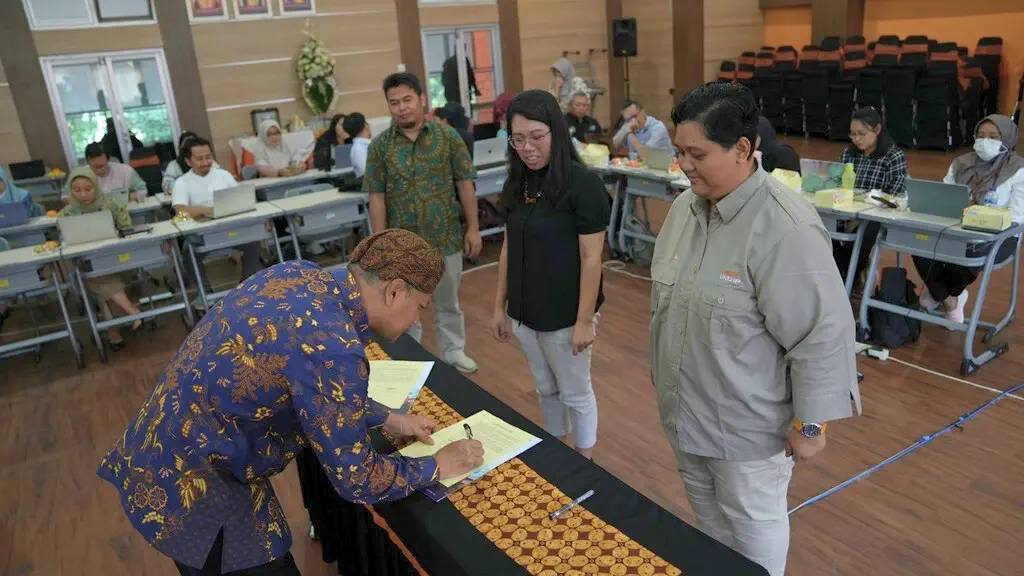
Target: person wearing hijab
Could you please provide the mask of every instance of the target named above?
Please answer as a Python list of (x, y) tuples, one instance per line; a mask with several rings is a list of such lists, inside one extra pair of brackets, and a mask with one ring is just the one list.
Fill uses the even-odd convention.
[(290, 551), (290, 524), (270, 482), (307, 446), (313, 451), (340, 497), (355, 503), (373, 504), (406, 498), (438, 481), (467, 473), (484, 462), (481, 442), (463, 439), (442, 447), (432, 457), (414, 458), (377, 452), (368, 432), (377, 428), (396, 438), (414, 438), (428, 444), (437, 425), (426, 417), (395, 412), (368, 397), (368, 382), (372, 368), (364, 353), (372, 338), (395, 341), (415, 322), (443, 276), (445, 259), (422, 238), (406, 230), (388, 229), (364, 239), (352, 253), (348, 268), (334, 275), (307, 261), (287, 261), (251, 277), (220, 300), (188, 335), (132, 421), (100, 464), (98, 476), (114, 485), (125, 514), (139, 534), (159, 552), (174, 561), (181, 575), (196, 576), (215, 574), (297, 576), (299, 572)]
[(0, 204), (24, 204), (27, 213), (31, 216), (35, 215), (34, 203), (29, 192), (15, 185), (9, 175), (5, 167), (0, 164)]
[[(7, 171), (4, 166), (0, 165), (0, 204), (23, 204), (27, 214), (31, 216), (37, 215), (30, 193), (23, 189), (14, 185)], [(7, 305), (0, 300), (0, 326), (1, 328), (9, 313)], [(4, 230), (0, 229), (0, 239)]]
[[(952, 163), (943, 181), (947, 183), (965, 185), (970, 188), (971, 203), (1010, 209), (1012, 222), (1019, 224), (1024, 223), (1024, 159), (1014, 151), (1018, 141), (1018, 128), (1009, 117), (1001, 115), (989, 115), (976, 126), (974, 151), (956, 158)], [(950, 321), (964, 322), (964, 309), (968, 299), (967, 287), (977, 279), (980, 269), (939, 262), (927, 258), (914, 256), (915, 267), (926, 285), (919, 299), (922, 308), (930, 312), (941, 310)], [(996, 262), (1000, 263), (1013, 256), (1018, 240), (1016, 236), (1004, 242), (997, 253)], [(969, 247), (967, 257), (982, 256), (992, 248), (991, 244)]]
[(577, 75), (573, 65), (567, 58), (561, 57), (552, 64), (551, 69), (553, 78), (550, 91), (557, 99), (563, 114), (568, 113), (570, 109), (573, 95), (577, 93), (584, 93), (589, 95), (589, 88), (585, 80)]
[[(70, 203), (59, 212), (58, 218), (77, 216), (105, 210), (111, 213), (117, 230), (131, 227), (132, 223), (127, 207), (116, 200), (105, 195), (93, 171), (88, 167), (78, 167), (70, 173), (68, 182), (71, 193)], [(121, 273), (97, 278), (88, 278), (84, 280), (87, 289), (99, 298), (104, 318), (108, 320), (113, 318), (108, 302), (113, 301), (126, 313), (132, 315), (141, 314), (140, 309), (127, 297), (125, 282)], [(112, 349), (118, 351), (123, 347), (123, 341), (116, 327), (111, 327), (108, 331), (109, 342)], [(142, 327), (142, 320), (136, 320), (132, 326), (132, 331), (136, 332)]]
[(303, 173), (306, 169), (305, 164), (296, 158), (296, 154), (283, 139), (281, 127), (277, 121), (271, 120), (265, 120), (258, 125), (258, 140), (253, 151), (256, 162), (257, 171), (261, 177), (284, 177), (297, 175)]
[(755, 154), (766, 172), (771, 173), (776, 169), (782, 169), (800, 173), (800, 157), (792, 147), (778, 141), (776, 131), (767, 118), (760, 116), (758, 126), (758, 148)]

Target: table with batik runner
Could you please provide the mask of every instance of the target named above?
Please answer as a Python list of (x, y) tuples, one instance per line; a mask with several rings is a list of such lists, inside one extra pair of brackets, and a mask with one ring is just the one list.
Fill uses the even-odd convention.
[[(541, 443), (437, 503), (419, 495), (398, 502), (376, 504), (371, 511), (339, 500), (311, 454), (305, 454), (299, 464), (304, 498), (325, 549), (325, 560), (339, 560), (339, 572), (348, 575), (430, 574), (434, 576), (529, 574), (536, 576), (578, 576), (593, 574), (658, 576), (763, 575), (767, 572), (667, 512), (568, 447), (446, 365), (439, 362), (409, 412), (426, 416), (443, 428), (483, 409), (542, 439)], [(367, 347), (368, 359), (437, 360), (410, 339), (404, 338), (395, 344)], [(593, 498), (553, 521), (550, 514), (590, 488), (596, 492)], [(381, 451), (392, 451), (391, 441), (382, 437), (374, 445)], [(362, 523), (353, 520), (368, 514)]]

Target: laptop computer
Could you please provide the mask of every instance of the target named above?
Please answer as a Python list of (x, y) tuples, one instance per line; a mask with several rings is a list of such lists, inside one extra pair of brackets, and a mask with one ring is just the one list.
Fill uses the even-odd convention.
[(639, 157), (645, 161), (648, 169), (662, 171), (667, 171), (672, 167), (673, 154), (668, 151), (647, 146), (641, 145), (638, 151)]
[(800, 161), (801, 175), (806, 179), (807, 175), (817, 175), (822, 181), (822, 189), (841, 188), (842, 180), (842, 176), (846, 168), (846, 164), (828, 161), (803, 158)]
[(351, 155), (352, 144), (343, 144), (335, 146), (334, 151), (335, 168), (340, 169), (348, 168), (352, 166)]
[(45, 176), (46, 172), (45, 164), (43, 160), (32, 160), (27, 162), (11, 163), (9, 167), (10, 176), (13, 181), (33, 179)]
[(486, 166), (506, 163), (506, 150), (507, 144), (504, 139), (496, 138), (491, 138), (484, 140), (478, 140), (474, 141), (473, 159), (476, 166)]
[(217, 219), (235, 215), (246, 212), (255, 210), (256, 201), (255, 186), (250, 183), (214, 191), (214, 198), (212, 219)]
[(911, 212), (961, 220), (963, 216), (963, 212), (970, 204), (970, 191), (968, 186), (955, 184), (906, 178), (906, 187), (908, 206)]
[(0, 205), (0, 229), (18, 226), (29, 221), (29, 214), (23, 203), (6, 203)]
[(60, 218), (57, 221), (62, 243), (66, 245), (70, 245), (118, 238), (112, 215), (109, 211), (102, 210), (97, 212), (86, 214)]

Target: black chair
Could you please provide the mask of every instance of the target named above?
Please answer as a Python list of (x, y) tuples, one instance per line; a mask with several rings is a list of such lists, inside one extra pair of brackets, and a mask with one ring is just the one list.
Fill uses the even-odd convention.
[(884, 71), (873, 68), (869, 68), (862, 71), (857, 76), (855, 81), (856, 93), (856, 101), (857, 107), (873, 107), (879, 111), (883, 111)]
[(829, 84), (829, 103), (828, 114), (829, 120), (827, 136), (830, 140), (848, 140), (849, 128), (854, 106), (854, 96), (855, 88), (852, 82), (841, 81)]
[(989, 84), (988, 89), (983, 95), (983, 107), (985, 115), (998, 112), (998, 101), (1003, 41), (1001, 37), (985, 37), (978, 40), (974, 55), (979, 61)]
[(897, 69), (886, 70), (883, 85), (883, 97), (886, 126), (890, 135), (896, 143), (902, 147), (911, 147), (915, 146), (914, 131), (914, 96), (917, 77), (915, 69)]
[(777, 131), (784, 127), (784, 97), (782, 73), (769, 69), (755, 69), (754, 78), (757, 82), (757, 93), (759, 100), (762, 114)]
[(940, 69), (933, 69), (918, 79), (915, 89), (916, 110), (915, 119), (915, 134), (917, 146), (921, 148), (933, 148), (949, 150), (959, 146), (962, 139), (960, 122), (959, 83), (955, 72), (951, 74)]
[(804, 76), (801, 88), (804, 107), (804, 115), (805, 135), (809, 136), (813, 135), (827, 137), (829, 119), (828, 115), (829, 91), (829, 80), (827, 71), (820, 69), (804, 71)]
[(782, 72), (782, 86), (784, 101), (784, 129), (787, 134), (801, 134), (805, 133), (802, 88), (804, 74), (798, 71)]

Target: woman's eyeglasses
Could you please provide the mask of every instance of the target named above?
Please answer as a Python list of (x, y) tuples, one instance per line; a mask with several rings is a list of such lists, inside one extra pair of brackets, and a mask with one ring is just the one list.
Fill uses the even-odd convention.
[(551, 133), (550, 129), (542, 134), (530, 134), (529, 136), (517, 135), (513, 135), (508, 138), (509, 143), (513, 149), (518, 150), (523, 149), (527, 143), (532, 144), (535, 148)]

